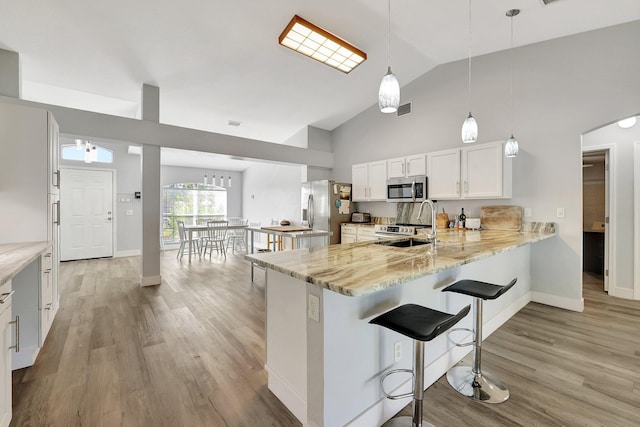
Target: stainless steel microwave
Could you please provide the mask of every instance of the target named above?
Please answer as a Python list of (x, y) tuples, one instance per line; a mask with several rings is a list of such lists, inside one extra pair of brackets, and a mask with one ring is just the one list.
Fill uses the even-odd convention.
[(387, 180), (387, 202), (421, 202), (428, 198), (427, 184), (428, 180), (426, 176), (414, 176), (416, 177), (404, 178), (395, 178)]

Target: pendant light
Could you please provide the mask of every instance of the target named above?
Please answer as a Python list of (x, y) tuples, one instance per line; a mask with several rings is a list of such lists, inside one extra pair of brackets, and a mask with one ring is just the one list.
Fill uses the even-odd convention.
[(476, 141), (478, 136), (478, 125), (471, 113), (471, 0), (469, 0), (469, 6), (468, 10), (469, 14), (468, 48), (468, 96), (469, 114), (462, 126), (461, 132), (462, 142), (465, 143), (472, 143)]
[(391, 59), (390, 30), (391, 23), (390, 12), (390, 0), (388, 0), (388, 69), (387, 73), (383, 78), (379, 88), (378, 102), (380, 111), (383, 113), (393, 113), (397, 111), (400, 101), (400, 90), (399, 83), (395, 75), (392, 73), (390, 65)]
[(204, 186), (207, 186), (208, 184), (208, 178), (205, 170), (204, 178), (203, 182)]
[(232, 187), (232, 180), (231, 176), (228, 176), (227, 187)]
[(506, 157), (516, 157), (518, 153), (518, 143), (513, 134), (514, 122), (513, 93), (513, 17), (520, 13), (520, 9), (511, 9), (506, 12), (506, 16), (510, 18), (511, 47), (510, 52), (510, 87), (511, 109), (511, 137), (505, 142), (504, 152)]

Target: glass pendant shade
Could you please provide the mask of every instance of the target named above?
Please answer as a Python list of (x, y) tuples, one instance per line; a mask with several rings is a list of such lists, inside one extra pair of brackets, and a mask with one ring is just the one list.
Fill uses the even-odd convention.
[(400, 100), (400, 89), (398, 80), (392, 72), (389, 65), (387, 74), (384, 76), (380, 85), (378, 102), (381, 113), (393, 113), (397, 111)]
[(232, 186), (232, 180), (231, 176), (228, 176), (227, 186), (230, 187)]
[(463, 143), (472, 143), (476, 141), (478, 136), (478, 127), (477, 123), (475, 119), (470, 112), (468, 117), (465, 120), (462, 127), (461, 134), (462, 139)]
[(513, 133), (510, 138), (506, 141), (504, 149), (504, 153), (506, 157), (516, 157), (518, 153), (518, 143), (514, 136), (513, 137)]

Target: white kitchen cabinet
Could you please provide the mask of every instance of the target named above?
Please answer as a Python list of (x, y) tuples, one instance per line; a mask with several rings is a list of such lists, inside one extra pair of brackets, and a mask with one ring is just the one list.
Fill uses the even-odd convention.
[(42, 254), (41, 263), (40, 295), (38, 308), (40, 321), (39, 342), (40, 347), (43, 345), (54, 318), (53, 301), (53, 285), (52, 280), (53, 272), (52, 251)]
[(387, 179), (395, 178), (399, 178), (415, 176), (421, 176), (426, 175), (426, 155), (423, 154), (391, 159), (387, 160)]
[(377, 238), (374, 234), (374, 226), (372, 225), (364, 226), (364, 225), (358, 227), (357, 240), (359, 242), (368, 241), (372, 241), (377, 240)]
[(458, 149), (444, 150), (427, 154), (428, 197), (436, 200), (453, 199), (477, 199), (510, 198), (512, 194), (512, 159), (504, 157), (502, 140), (497, 142), (468, 146)]
[(341, 233), (341, 243), (352, 243), (366, 241), (377, 240), (374, 234), (374, 225), (354, 224), (350, 224), (346, 223), (342, 224)]
[(341, 226), (341, 244), (348, 243), (355, 243), (357, 240), (357, 226), (353, 224), (343, 223)]
[(0, 427), (5, 427), (9, 426), (12, 416), (12, 366), (11, 357), (12, 347), (11, 330), (14, 324), (10, 323), (12, 318), (12, 299), (11, 294), (12, 282), (10, 280), (0, 287), (0, 299), (4, 302), (0, 304), (0, 408)]
[(386, 201), (387, 161), (381, 161), (352, 165), (352, 200), (357, 202), (360, 201)]
[(428, 198), (438, 200), (460, 198), (460, 182), (461, 176), (460, 149), (450, 149), (427, 154)]

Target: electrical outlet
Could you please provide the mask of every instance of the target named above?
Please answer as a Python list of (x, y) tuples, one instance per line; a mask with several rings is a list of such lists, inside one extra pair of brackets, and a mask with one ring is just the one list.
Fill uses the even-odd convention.
[(394, 348), (394, 362), (397, 362), (401, 360), (402, 354), (402, 343), (403, 342), (399, 341), (395, 343)]
[(525, 207), (524, 210), (524, 215), (527, 219), (528, 218), (532, 216), (532, 211), (530, 207)]
[(557, 218), (564, 218), (565, 216), (565, 209), (563, 208), (557, 208)]
[(317, 322), (319, 322), (320, 310), (320, 304), (319, 297), (315, 295), (309, 294), (308, 297), (308, 318)]

